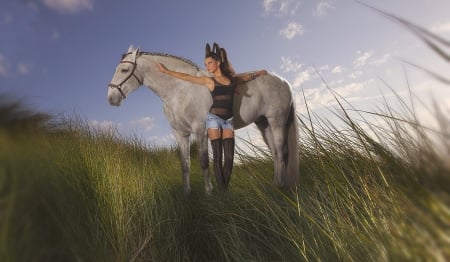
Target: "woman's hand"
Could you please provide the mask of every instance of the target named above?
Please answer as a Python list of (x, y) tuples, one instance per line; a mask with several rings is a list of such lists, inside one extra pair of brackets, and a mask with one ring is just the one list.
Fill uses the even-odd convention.
[(250, 80), (253, 80), (260, 76), (265, 75), (269, 74), (268, 73), (264, 68), (263, 70), (259, 70), (257, 71), (251, 72), (249, 78), (250, 76)]
[(269, 73), (265, 70), (260, 70), (258, 71), (257, 72), (257, 76), (266, 75)]

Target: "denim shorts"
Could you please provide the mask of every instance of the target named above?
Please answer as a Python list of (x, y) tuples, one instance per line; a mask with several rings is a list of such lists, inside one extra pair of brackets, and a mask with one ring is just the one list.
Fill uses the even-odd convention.
[(233, 118), (228, 118), (230, 119), (225, 120), (214, 114), (210, 113), (207, 114), (206, 124), (206, 128), (227, 129), (229, 129), (234, 130), (233, 123)]

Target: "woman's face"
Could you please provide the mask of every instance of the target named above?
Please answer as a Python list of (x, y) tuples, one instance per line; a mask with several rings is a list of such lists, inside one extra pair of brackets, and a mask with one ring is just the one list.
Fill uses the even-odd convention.
[(205, 60), (205, 66), (206, 70), (210, 73), (214, 73), (219, 67), (220, 66), (220, 62), (217, 61), (211, 57), (207, 57)]

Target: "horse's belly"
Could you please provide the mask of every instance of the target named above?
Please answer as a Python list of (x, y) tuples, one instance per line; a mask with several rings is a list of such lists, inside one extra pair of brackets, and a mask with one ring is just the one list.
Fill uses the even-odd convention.
[(264, 110), (263, 106), (253, 103), (255, 102), (254, 100), (250, 101), (245, 101), (243, 100), (240, 104), (240, 106), (235, 108), (234, 109), (234, 116), (233, 120), (234, 128), (237, 129), (242, 128), (250, 124), (255, 122), (259, 118), (264, 115)]

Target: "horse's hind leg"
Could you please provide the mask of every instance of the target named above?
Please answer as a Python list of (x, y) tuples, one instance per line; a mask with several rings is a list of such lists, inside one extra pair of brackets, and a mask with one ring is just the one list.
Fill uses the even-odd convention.
[(270, 148), (274, 164), (274, 178), (273, 180), (274, 184), (280, 187), (286, 186), (285, 178), (287, 173), (287, 161), (288, 157), (287, 142), (287, 129), (285, 123), (287, 122), (279, 118), (262, 118), (255, 122), (262, 135), (265, 142)]
[(188, 194), (191, 190), (190, 183), (190, 150), (189, 137), (189, 133), (181, 132), (174, 130), (174, 134), (178, 144), (180, 152), (180, 157), (183, 176), (183, 181), (184, 193)]
[(212, 192), (212, 185), (209, 173), (209, 166), (208, 145), (208, 140), (205, 132), (200, 134), (197, 134), (196, 139), (198, 144), (199, 152), (200, 163), (204, 178), (205, 188), (206, 193), (209, 194)]
[(256, 122), (255, 122), (262, 135), (265, 142), (269, 147), (271, 151), (272, 156), (274, 165), (274, 176), (273, 180), (274, 184), (281, 187), (285, 184), (283, 178), (286, 171), (286, 162), (282, 160), (285, 158), (283, 152), (283, 146), (284, 142), (282, 133), (283, 133), (282, 127), (275, 121), (271, 121), (271, 123), (265, 118), (263, 118)]
[(262, 136), (264, 141), (271, 151), (273, 157), (275, 155), (274, 146), (273, 135), (267, 119), (264, 117), (255, 122), (255, 123), (261, 133)]
[(276, 118), (278, 119), (268, 119), (269, 126), (272, 134), (273, 142), (273, 147), (272, 151), (274, 162), (274, 184), (280, 187), (286, 186), (286, 183), (285, 179), (287, 170), (287, 161), (288, 153), (286, 141), (287, 141), (287, 131), (285, 123), (282, 119)]

